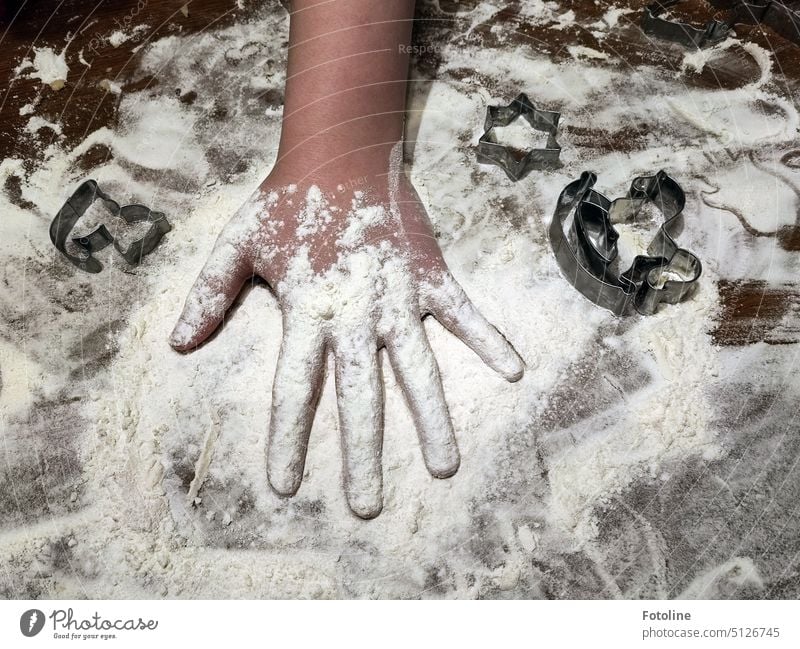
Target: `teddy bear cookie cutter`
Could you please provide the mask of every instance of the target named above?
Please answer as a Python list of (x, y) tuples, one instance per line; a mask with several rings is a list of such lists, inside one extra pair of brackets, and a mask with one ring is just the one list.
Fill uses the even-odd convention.
[[(133, 204), (122, 206), (101, 190), (96, 181), (91, 179), (82, 183), (64, 204), (51, 223), (49, 233), (52, 244), (74, 265), (85, 272), (96, 273), (102, 272), (103, 266), (93, 254), (112, 244), (127, 263), (134, 266), (139, 264), (143, 258), (157, 247), (164, 235), (172, 229), (163, 212), (153, 211), (141, 204)], [(94, 202), (99, 198), (111, 215), (120, 217), (130, 224), (140, 222), (150, 222), (151, 226), (142, 238), (132, 242), (127, 248), (123, 248), (103, 223), (90, 233), (84, 236), (72, 238), (72, 242), (80, 249), (79, 254), (72, 254), (67, 247), (69, 236), (76, 224)]]

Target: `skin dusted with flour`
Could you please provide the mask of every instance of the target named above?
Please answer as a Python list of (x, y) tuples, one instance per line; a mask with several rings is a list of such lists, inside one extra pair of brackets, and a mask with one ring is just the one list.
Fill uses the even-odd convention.
[[(274, 491), (291, 496), (300, 488), (314, 412), (323, 384), (327, 354), (333, 353), (347, 499), (353, 512), (364, 518), (374, 518), (382, 509), (383, 390), (378, 349), (385, 348), (414, 419), (427, 468), (434, 477), (445, 478), (457, 472), (460, 459), (438, 368), (420, 319), (429, 313), (472, 348), (487, 364), (511, 382), (522, 378), (524, 363), (509, 343), (477, 310), (449, 272), (431, 229), (427, 212), (402, 168), (402, 138), (408, 53), (414, 1), (375, 4), (364, 0), (348, 0), (346, 7), (293, 2), (284, 117), (278, 159), (271, 173), (224, 229), (192, 290), (170, 340), (178, 351), (190, 351), (214, 332), (246, 281), (255, 274), (265, 279), (277, 296), (283, 316), (283, 336), (274, 382), (267, 454), (267, 474)], [(351, 178), (359, 178), (358, 191), (351, 191)]]
[(333, 352), (348, 503), (356, 514), (369, 519), (382, 509), (382, 479), (383, 391), (378, 350), (385, 347), (416, 424), (425, 463), (432, 475), (445, 479), (457, 471), (460, 459), (438, 369), (421, 320), (429, 313), (472, 348), (488, 365), (511, 382), (523, 375), (524, 363), (503, 336), (477, 311), (449, 271), (434, 240), (424, 208), (398, 165), (394, 164), (385, 186), (356, 192), (291, 185), (269, 192), (259, 189), (225, 227), (190, 294), (170, 341), (177, 350), (187, 351), (198, 345), (216, 329), (246, 280), (257, 273), (274, 289), (283, 313), (283, 338), (274, 381), (267, 460), (269, 482), (280, 495), (293, 495), (300, 486), (316, 403), (323, 385), (326, 355)]

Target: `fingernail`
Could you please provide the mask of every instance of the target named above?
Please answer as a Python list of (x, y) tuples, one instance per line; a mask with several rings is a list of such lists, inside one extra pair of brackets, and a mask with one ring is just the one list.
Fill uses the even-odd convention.
[(502, 372), (506, 380), (513, 383), (518, 381), (523, 377), (525, 370), (525, 363), (515, 350), (512, 347), (509, 351), (508, 358), (504, 368)]
[(187, 323), (182, 320), (179, 320), (171, 334), (169, 340), (170, 344), (174, 347), (181, 347), (186, 345), (189, 341), (191, 337), (191, 328)]
[(369, 520), (375, 518), (381, 513), (383, 506), (383, 501), (380, 493), (374, 494), (363, 494), (358, 496), (348, 493), (347, 496), (349, 505), (352, 512), (362, 519)]

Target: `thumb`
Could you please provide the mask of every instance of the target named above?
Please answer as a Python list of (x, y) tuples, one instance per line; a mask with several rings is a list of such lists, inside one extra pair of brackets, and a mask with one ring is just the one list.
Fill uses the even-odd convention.
[(224, 319), (225, 314), (239, 293), (245, 281), (252, 276), (252, 267), (248, 257), (241, 248), (226, 238), (224, 231), (218, 239), (210, 256), (188, 295), (181, 315), (169, 339), (171, 346), (179, 351), (186, 351), (196, 347), (209, 337)]

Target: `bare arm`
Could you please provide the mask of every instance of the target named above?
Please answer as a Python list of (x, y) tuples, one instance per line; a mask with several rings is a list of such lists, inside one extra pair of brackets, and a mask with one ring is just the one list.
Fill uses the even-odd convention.
[(408, 48), (411, 36), (414, 7), (412, 0), (294, 0), (292, 7), (283, 127), (277, 164), (296, 180), (306, 174), (316, 176), (335, 169), (345, 169), (354, 176), (372, 175), (386, 168), (393, 145), (402, 139), (408, 66)]

